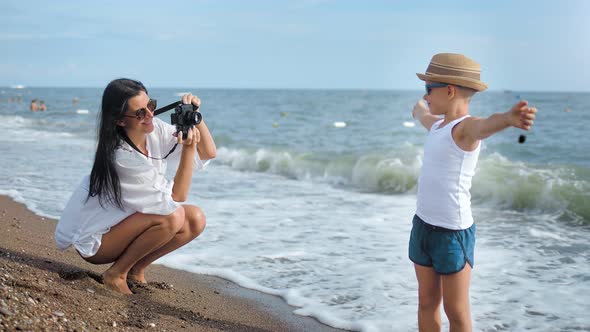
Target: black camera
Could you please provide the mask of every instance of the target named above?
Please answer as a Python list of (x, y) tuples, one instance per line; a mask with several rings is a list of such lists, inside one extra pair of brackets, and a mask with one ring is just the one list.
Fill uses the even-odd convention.
[(197, 111), (198, 107), (192, 104), (178, 104), (174, 109), (174, 113), (171, 114), (171, 124), (175, 125), (178, 132), (182, 131), (183, 135), (183, 139), (186, 139), (188, 134), (188, 130), (194, 126), (199, 124), (202, 119), (201, 113)]

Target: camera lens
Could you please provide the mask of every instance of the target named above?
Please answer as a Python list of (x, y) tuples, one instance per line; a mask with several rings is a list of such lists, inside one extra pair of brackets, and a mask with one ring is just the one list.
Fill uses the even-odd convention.
[(194, 115), (194, 121), (195, 125), (197, 125), (201, 122), (202, 118), (202, 116), (200, 112), (196, 112), (195, 110)]

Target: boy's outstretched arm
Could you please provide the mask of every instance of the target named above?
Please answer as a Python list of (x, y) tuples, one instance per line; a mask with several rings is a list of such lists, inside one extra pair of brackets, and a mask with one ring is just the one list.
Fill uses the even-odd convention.
[(532, 126), (536, 115), (537, 109), (533, 107), (528, 107), (528, 102), (524, 100), (518, 102), (508, 111), (504, 113), (496, 113), (487, 118), (469, 117), (456, 126), (456, 130), (452, 135), (466, 146), (473, 145), (477, 146), (478, 141), (486, 138), (496, 133), (509, 127), (515, 127), (525, 130), (529, 130)]
[(431, 114), (429, 110), (426, 106), (423, 100), (419, 100), (415, 105), (412, 111), (413, 118), (418, 120), (427, 130), (430, 130), (433, 124), (440, 119), (439, 117)]

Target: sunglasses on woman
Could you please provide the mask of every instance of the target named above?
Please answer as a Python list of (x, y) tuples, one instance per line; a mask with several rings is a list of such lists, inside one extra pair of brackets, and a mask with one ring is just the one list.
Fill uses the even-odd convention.
[(147, 114), (148, 111), (153, 114), (157, 106), (157, 100), (154, 99), (150, 99), (147, 104), (147, 108), (142, 108), (134, 112), (135, 115), (128, 115), (126, 114), (123, 116), (128, 117), (135, 118), (139, 120), (141, 120), (145, 118)]
[(449, 85), (450, 84), (442, 83), (430, 83), (432, 84), (427, 84), (426, 83), (425, 88), (427, 95), (430, 95), (432, 91), (433, 88), (441, 87), (445, 87)]

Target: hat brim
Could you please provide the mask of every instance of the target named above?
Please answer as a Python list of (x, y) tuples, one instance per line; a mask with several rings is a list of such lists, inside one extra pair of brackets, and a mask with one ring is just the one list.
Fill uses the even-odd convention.
[(463, 77), (451, 76), (446, 75), (424, 74), (416, 73), (417, 77), (421, 80), (426, 81), (438, 82), (443, 83), (447, 83), (461, 86), (473, 89), (479, 92), (486, 90), (489, 87), (485, 83), (481, 81)]

